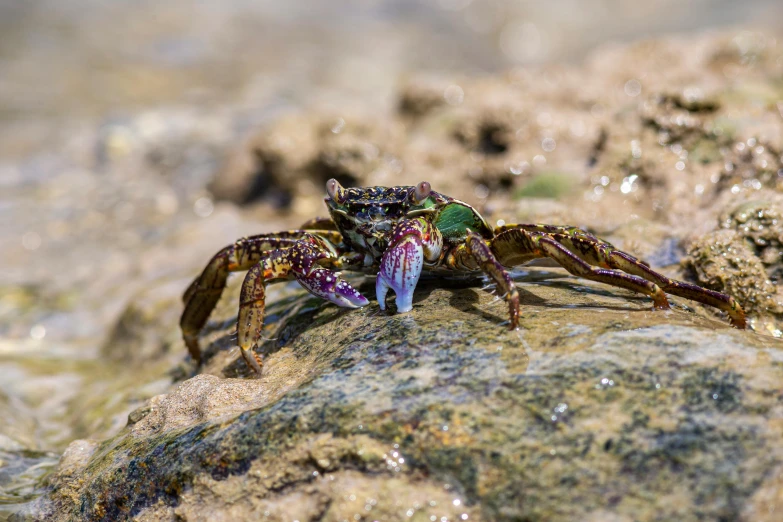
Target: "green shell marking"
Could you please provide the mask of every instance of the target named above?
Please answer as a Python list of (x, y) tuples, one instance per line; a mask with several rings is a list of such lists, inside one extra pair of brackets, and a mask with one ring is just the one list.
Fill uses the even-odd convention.
[(446, 239), (463, 238), (467, 235), (467, 228), (484, 236), (490, 231), (487, 225), (474, 209), (464, 204), (454, 202), (447, 205), (439, 214), (434, 224)]

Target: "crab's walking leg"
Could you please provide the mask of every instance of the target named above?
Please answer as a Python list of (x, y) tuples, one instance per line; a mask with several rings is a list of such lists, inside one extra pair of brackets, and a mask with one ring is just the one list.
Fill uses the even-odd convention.
[(644, 262), (624, 252), (617, 250), (613, 245), (577, 228), (569, 227), (557, 227), (549, 225), (507, 225), (503, 229), (510, 229), (516, 227), (531, 231), (539, 231), (545, 233), (583, 260), (591, 264), (623, 271), (655, 283), (665, 292), (713, 306), (727, 313), (733, 326), (743, 330), (746, 326), (745, 312), (733, 297), (688, 283), (671, 279), (653, 270)]
[(243, 357), (250, 368), (260, 375), (262, 364), (261, 358), (253, 350), (261, 336), (264, 321), (265, 299), (265, 284), (271, 280), (295, 278), (310, 293), (343, 307), (355, 308), (367, 305), (368, 301), (356, 290), (336, 273), (317, 264), (319, 260), (326, 259), (337, 262), (332, 253), (319, 246), (303, 240), (298, 242), (291, 249), (269, 251), (261, 261), (252, 267), (247, 273), (241, 289), (237, 328), (237, 342)]
[(519, 295), (513, 280), (508, 272), (492, 253), (486, 241), (478, 234), (470, 232), (465, 243), (465, 253), (471, 256), (475, 261), (480, 269), (494, 280), (500, 293), (508, 304), (510, 323), (510, 329), (517, 329), (519, 320)]
[(728, 295), (685, 282), (670, 279), (663, 275), (653, 270), (648, 266), (632, 256), (623, 252), (613, 250), (609, 252), (601, 252), (606, 258), (607, 264), (613, 268), (642, 277), (659, 285), (665, 292), (709, 305), (717, 308), (726, 312), (732, 325), (739, 329), (746, 329), (745, 312), (736, 300)]
[(300, 226), (300, 229), (309, 230), (325, 230), (336, 231), (338, 230), (337, 226), (334, 221), (330, 218), (326, 217), (318, 217), (309, 220)]
[[(230, 272), (247, 270), (260, 261), (265, 252), (276, 249), (292, 248), (301, 237), (318, 237), (299, 229), (275, 234), (254, 236), (243, 238), (219, 251), (209, 262), (200, 276), (193, 281), (183, 296), (185, 306), (180, 322), (185, 343), (193, 359), (200, 365), (201, 353), (198, 343), (198, 335), (221, 296)], [(341, 244), (342, 238), (337, 232), (319, 231), (318, 235), (326, 238), (334, 244)], [(319, 239), (323, 244), (327, 242)]]
[(390, 288), (396, 295), (396, 303), (398, 312), (406, 312), (412, 309), (413, 294), (421, 273), (424, 261), (436, 261), (440, 256), (443, 245), (443, 239), (441, 233), (430, 223), (423, 218), (401, 220), (396, 226), (392, 233), (392, 238), (389, 246), (382, 256), (379, 272), (376, 281), (376, 296), (381, 310), (386, 310), (385, 299)]
[(547, 257), (554, 260), (573, 275), (645, 294), (652, 298), (654, 307), (658, 309), (668, 309), (669, 305), (665, 294), (657, 284), (644, 278), (610, 269), (593, 267), (579, 255), (557, 241), (549, 234), (542, 232), (530, 232), (520, 228), (502, 231), (492, 241), (492, 250), (496, 255), (501, 263), (506, 266), (517, 264), (521, 258)]
[(296, 244), (296, 238), (286, 237), (291, 233), (282, 233), (278, 237), (258, 236), (244, 238), (222, 249), (211, 259), (200, 276), (194, 280), (183, 296), (185, 306), (180, 322), (184, 341), (193, 359), (200, 365), (201, 353), (198, 341), (198, 335), (221, 296), (230, 272), (247, 270), (259, 261), (265, 252), (279, 248), (290, 248)]

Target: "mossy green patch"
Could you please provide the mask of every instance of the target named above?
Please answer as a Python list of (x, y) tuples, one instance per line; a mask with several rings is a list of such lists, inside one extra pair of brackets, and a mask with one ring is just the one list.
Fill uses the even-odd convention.
[(564, 173), (554, 172), (539, 174), (533, 178), (513, 194), (516, 199), (527, 198), (543, 198), (554, 199), (562, 197), (568, 194), (574, 190), (575, 184), (573, 176)]

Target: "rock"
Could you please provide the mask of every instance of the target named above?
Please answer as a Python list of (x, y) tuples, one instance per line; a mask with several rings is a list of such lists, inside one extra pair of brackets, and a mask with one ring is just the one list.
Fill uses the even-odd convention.
[(453, 79), (435, 76), (419, 76), (406, 83), (400, 90), (399, 99), (397, 110), (400, 114), (413, 120), (419, 119), (431, 111), (448, 103), (456, 105), (462, 102), (464, 94), (461, 87), (456, 84)]
[(763, 520), (780, 501), (780, 471), (783, 460), (783, 347), (777, 339), (734, 329), (700, 311), (653, 312), (647, 299), (551, 271), (532, 269), (518, 278), (523, 314), (519, 332), (505, 330), (505, 305), (469, 282), (421, 281), (412, 313), (388, 316), (374, 303), (360, 310), (343, 310), (287, 288), (269, 308), (265, 374), (258, 380), (237, 379), (247, 372), (232, 343), (238, 280), (234, 280), (201, 341), (209, 346), (206, 373), (185, 381), (167, 395), (156, 397), (119, 435), (98, 445), (74, 479), (74, 464), (63, 465), (70, 479), (55, 475), (49, 492), (27, 513), (32, 519), (139, 520), (330, 520), (521, 520), (548, 519), (593, 520)]
[(703, 286), (733, 295), (752, 317), (751, 324), (755, 330), (779, 337), (783, 336), (783, 292), (778, 285), (783, 269), (781, 250), (783, 243), (783, 210), (779, 196), (773, 195), (771, 201), (747, 201), (724, 212), (720, 218), (721, 229), (705, 235), (691, 244), (688, 257), (683, 260), (683, 266), (693, 279)]
[(212, 192), (219, 198), (242, 204), (265, 200), (284, 210), (294, 205), (293, 210), (304, 207), (310, 212), (321, 205), (324, 183), (331, 178), (336, 178), (347, 186), (365, 185), (373, 177), (388, 175), (388, 170), (399, 171), (395, 158), (402, 129), (400, 122), (375, 118), (367, 115), (349, 115), (320, 114), (308, 117), (297, 115), (281, 119), (270, 128), (259, 131), (234, 151), (211, 186)]
[(172, 282), (157, 283), (136, 294), (116, 321), (101, 349), (102, 357), (125, 364), (132, 364), (136, 365), (158, 359), (180, 340), (178, 335), (161, 336), (160, 332), (168, 329), (168, 325), (178, 322), (180, 312), (178, 305), (182, 291), (182, 281), (176, 280)]

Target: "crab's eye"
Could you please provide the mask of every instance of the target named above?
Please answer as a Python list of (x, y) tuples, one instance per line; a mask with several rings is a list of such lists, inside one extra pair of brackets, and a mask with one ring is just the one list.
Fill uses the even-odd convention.
[(339, 204), (345, 203), (345, 190), (336, 179), (333, 178), (327, 181), (326, 186), (327, 193), (332, 200)]
[(414, 189), (412, 195), (413, 199), (416, 204), (421, 204), (431, 193), (431, 186), (429, 182), (421, 181)]

